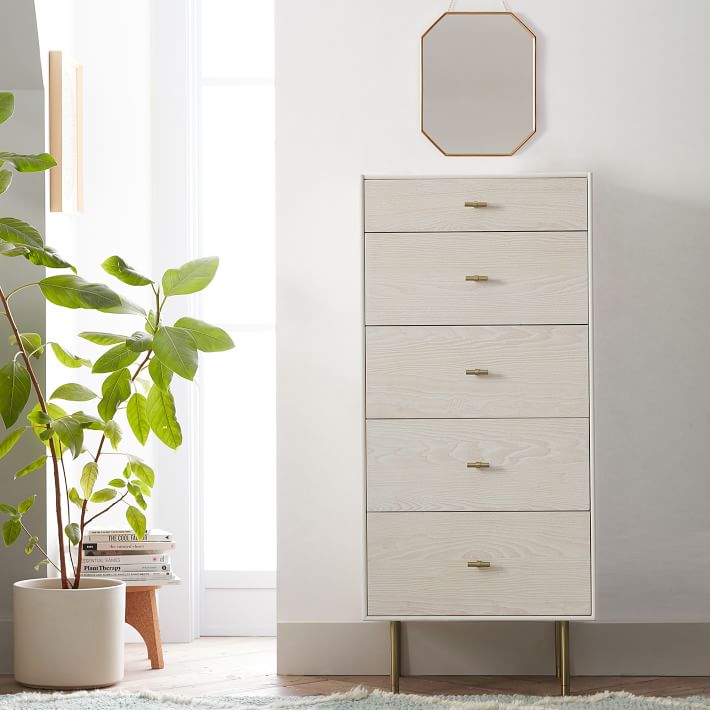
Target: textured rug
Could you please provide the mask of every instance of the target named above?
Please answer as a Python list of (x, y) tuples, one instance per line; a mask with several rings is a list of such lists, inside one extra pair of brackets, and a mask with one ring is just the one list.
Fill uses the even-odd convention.
[(11, 695), (0, 695), (0, 710), (191, 710), (310, 710), (380, 710), (385, 707), (394, 710), (667, 710), (710, 710), (710, 698), (701, 697), (677, 698), (659, 698), (638, 696), (624, 692), (606, 692), (588, 696), (554, 697), (519, 696), (445, 696), (393, 695), (384, 691), (356, 688), (347, 692), (324, 696), (296, 697), (233, 697), (193, 698), (149, 692), (103, 691), (64, 693), (22, 693)]

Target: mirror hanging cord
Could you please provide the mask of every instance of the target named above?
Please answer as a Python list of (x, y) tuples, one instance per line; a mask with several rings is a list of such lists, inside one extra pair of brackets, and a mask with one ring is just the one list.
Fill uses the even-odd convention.
[[(505, 12), (511, 12), (511, 9), (509, 5), (508, 0), (500, 0)], [(455, 12), (455, 5), (457, 0), (450, 0), (449, 6), (447, 12)]]

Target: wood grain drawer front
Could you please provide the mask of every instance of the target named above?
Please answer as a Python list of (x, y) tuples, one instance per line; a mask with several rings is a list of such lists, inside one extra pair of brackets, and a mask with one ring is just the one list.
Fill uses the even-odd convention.
[[(366, 331), (366, 417), (371, 418), (451, 418), (588, 417), (588, 326), (562, 325), (537, 326), (367, 326)], [(486, 375), (466, 374), (467, 370), (488, 371)]]
[(589, 510), (589, 422), (585, 419), (505, 419), (443, 420), (368, 420), (367, 425), (367, 510), (374, 511), (509, 511)]
[[(383, 233), (367, 234), (365, 244), (366, 324), (421, 325), (528, 324), (584, 324), (588, 322), (587, 232), (499, 233)], [(488, 280), (471, 280), (484, 275)]]
[[(517, 513), (489, 513), (369, 513), (367, 517), (368, 575), (368, 614), (374, 616), (548, 615), (591, 615), (590, 516), (587, 512)], [(469, 568), (466, 563), (477, 560), (490, 561), (490, 568)]]
[[(365, 202), (365, 232), (466, 231), (524, 231), (585, 230), (587, 226), (587, 179), (583, 177), (564, 178), (435, 178), (413, 179), (366, 179), (364, 184)], [(466, 207), (465, 202), (487, 203), (485, 207)]]

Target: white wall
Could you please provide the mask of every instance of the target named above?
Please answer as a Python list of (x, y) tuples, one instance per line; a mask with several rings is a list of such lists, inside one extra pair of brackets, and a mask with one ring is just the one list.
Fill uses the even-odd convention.
[[(23, 0), (10, 0), (0, 5), (0, 90), (11, 90), (15, 95), (15, 115), (0, 127), (0, 150), (32, 153), (41, 151), (44, 146), (44, 100), (34, 8)], [(46, 532), (46, 493), (41, 476), (34, 474), (17, 481), (13, 481), (13, 473), (42, 454), (43, 445), (26, 435), (0, 463), (0, 501), (14, 505), (33, 494), (37, 494), (36, 502), (26, 521), (33, 533), (44, 539)], [(43, 575), (33, 570), (33, 566), (40, 558), (30, 561), (24, 554), (24, 545), (17, 543), (9, 549), (0, 546), (0, 673), (8, 669), (12, 646), (12, 583), (17, 580)], [(44, 174), (16, 175), (9, 190), (0, 197), (0, 216), (12, 216), (28, 221), (42, 232), (44, 228), (45, 180)], [(39, 292), (27, 289), (12, 298), (13, 311), (21, 331), (43, 333), (45, 325), (43, 299)], [(38, 269), (21, 258), (1, 258), (0, 263), (0, 281), (6, 294), (18, 285), (36, 280)], [(5, 319), (0, 324), (0, 364), (4, 364), (17, 352), (8, 342), (9, 330)], [(43, 364), (37, 361), (36, 374), (42, 384), (45, 376)], [(4, 427), (0, 424), (0, 438), (4, 438)], [(33, 395), (27, 409), (33, 406)]]
[[(361, 210), (360, 174), (459, 174), (585, 171), (594, 172), (594, 221), (598, 618), (603, 621), (698, 622), (710, 619), (710, 450), (709, 303), (710, 166), (706, 153), (710, 98), (705, 88), (710, 45), (705, 39), (710, 7), (704, 0), (685, 0), (672, 6), (660, 0), (516, 0), (511, 6), (538, 36), (538, 134), (515, 156), (508, 158), (446, 158), (419, 133), (419, 36), (449, 4), (443, 0), (302, 0), (277, 0), (277, 159), (279, 506), (279, 571), (280, 671), (322, 672), (321, 659), (347, 643), (343, 625), (314, 634), (312, 622), (355, 622), (361, 618), (363, 465)], [(418, 672), (454, 672), (453, 656), (440, 655), (456, 631), (431, 628), (442, 643), (428, 654), (422, 633), (410, 638)], [(379, 631), (367, 636), (369, 649), (361, 668), (384, 670)], [(583, 671), (597, 672), (604, 664), (601, 656), (586, 652)], [(463, 652), (470, 673), (481, 667), (473, 645)], [(523, 655), (518, 671), (540, 672), (531, 652)], [(353, 656), (345, 652), (336, 673), (356, 672)], [(490, 9), (492, 3), (461, 2), (456, 9)], [(709, 641), (706, 626), (687, 632)]]

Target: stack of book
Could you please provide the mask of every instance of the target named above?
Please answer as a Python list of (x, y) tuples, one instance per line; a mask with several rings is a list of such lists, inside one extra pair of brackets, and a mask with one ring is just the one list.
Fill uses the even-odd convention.
[(140, 541), (131, 530), (92, 530), (85, 533), (83, 543), (82, 575), (86, 577), (108, 577), (122, 580), (128, 583), (151, 585), (168, 584), (178, 581), (171, 568), (170, 551), (176, 547), (171, 533), (157, 529), (150, 529)]

